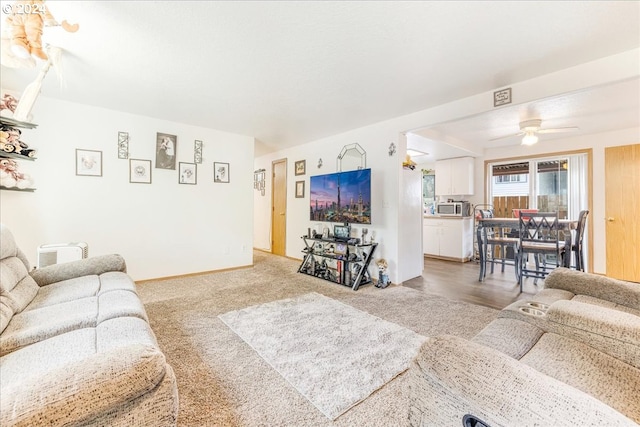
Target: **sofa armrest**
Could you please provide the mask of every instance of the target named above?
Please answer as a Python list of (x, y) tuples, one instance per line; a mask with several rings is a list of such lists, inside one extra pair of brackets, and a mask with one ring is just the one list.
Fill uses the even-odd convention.
[(122, 256), (115, 254), (103, 255), (60, 264), (56, 264), (32, 271), (30, 274), (39, 286), (44, 286), (61, 281), (89, 275), (99, 275), (107, 272), (114, 271), (126, 272), (126, 263)]
[(10, 426), (59, 425), (83, 425), (111, 410), (154, 389), (164, 378), (167, 366), (164, 355), (157, 349), (151, 346), (139, 345), (132, 345), (108, 352), (95, 354), (74, 365), (72, 370), (67, 366), (55, 370), (40, 377), (33, 378), (15, 386), (3, 388), (0, 403), (0, 425)]
[(640, 316), (609, 308), (571, 300), (564, 300), (553, 303), (546, 312), (545, 318), (548, 323), (548, 331), (582, 342), (600, 351), (625, 362), (640, 369)]
[(492, 427), (507, 426), (604, 426), (637, 426), (633, 421), (590, 395), (541, 373), (498, 351), (461, 338), (450, 336), (436, 336), (424, 343), (409, 369), (410, 406), (409, 413), (410, 426), (443, 425), (462, 425), (463, 416), (470, 414)]
[(640, 310), (640, 286), (637, 284), (607, 277), (575, 270), (571, 270), (563, 267), (555, 269), (545, 278), (544, 287), (564, 290), (569, 291), (577, 295), (585, 295), (622, 305), (636, 310)]

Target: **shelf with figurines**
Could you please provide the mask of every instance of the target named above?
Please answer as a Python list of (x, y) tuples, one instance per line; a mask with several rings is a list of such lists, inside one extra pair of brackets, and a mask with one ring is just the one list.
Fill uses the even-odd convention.
[(7, 113), (13, 113), (18, 103), (14, 97), (8, 94), (4, 94), (1, 99), (0, 112), (0, 190), (28, 192), (33, 192), (35, 190), (31, 176), (19, 170), (19, 164), (17, 160), (27, 160), (32, 161), (36, 160), (36, 150), (30, 148), (26, 143), (21, 140), (22, 132), (20, 128), (34, 129), (37, 125), (17, 120), (11, 117), (7, 117)]

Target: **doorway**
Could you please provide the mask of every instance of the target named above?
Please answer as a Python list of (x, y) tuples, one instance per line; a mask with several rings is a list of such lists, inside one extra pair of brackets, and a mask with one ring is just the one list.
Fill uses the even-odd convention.
[(627, 281), (640, 282), (640, 265), (637, 261), (640, 257), (640, 249), (637, 244), (640, 240), (640, 227), (638, 223), (638, 213), (640, 209), (640, 144), (605, 148), (605, 219), (606, 241), (606, 274), (610, 277)]
[(286, 256), (286, 228), (287, 176), (287, 159), (281, 159), (272, 162), (272, 204), (271, 227), (271, 252), (276, 255)]

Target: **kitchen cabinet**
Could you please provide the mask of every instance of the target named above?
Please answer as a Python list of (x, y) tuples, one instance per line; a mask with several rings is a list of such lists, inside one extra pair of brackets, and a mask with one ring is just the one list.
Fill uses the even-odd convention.
[(473, 219), (469, 217), (447, 217), (425, 216), (423, 220), (423, 254), (427, 256), (463, 262), (469, 261), (472, 257), (473, 251)]
[(469, 195), (474, 195), (474, 157), (461, 157), (436, 161), (436, 179), (435, 188), (436, 196)]

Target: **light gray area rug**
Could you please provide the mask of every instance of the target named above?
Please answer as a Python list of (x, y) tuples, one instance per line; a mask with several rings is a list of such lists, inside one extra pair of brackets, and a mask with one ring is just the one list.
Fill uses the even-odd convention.
[(313, 292), (298, 297), (275, 301), (222, 314), (218, 317), (259, 354), (267, 362), (329, 419), (335, 419), (408, 368), (409, 363), (415, 356), (420, 346), (427, 338), (405, 328), (359, 310), (331, 298)]

